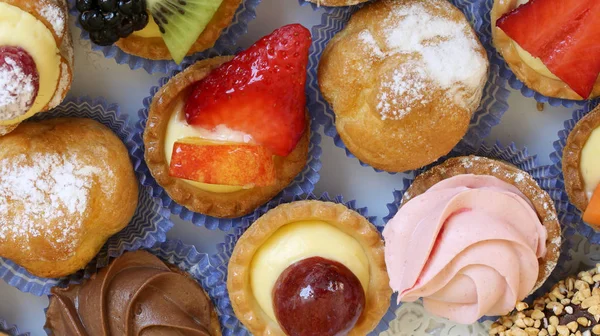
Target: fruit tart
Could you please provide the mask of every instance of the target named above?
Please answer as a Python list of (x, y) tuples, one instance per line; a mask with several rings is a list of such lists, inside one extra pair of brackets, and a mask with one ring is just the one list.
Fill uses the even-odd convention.
[(450, 159), (418, 176), (404, 194), (400, 208), (384, 229), (386, 263), (392, 289), (398, 293), (398, 301), (411, 302), (423, 298), (424, 308), (433, 314), (463, 324), (472, 324), (483, 316), (503, 315), (511, 311), (517, 301), (522, 300), (542, 285), (555, 267), (560, 253), (561, 231), (553, 201), (528, 173), (506, 163), (482, 157), (470, 156)]
[(341, 204), (318, 201), (300, 201), (281, 205), (271, 210), (254, 222), (237, 242), (229, 262), (227, 284), (230, 298), (236, 315), (253, 335), (319, 335), (323, 336), (346, 335), (366, 335), (375, 328), (389, 307), (391, 294), (383, 256), (384, 246), (380, 235), (376, 228), (365, 218)]
[(569, 199), (578, 209), (584, 213), (583, 219), (587, 223), (591, 225), (597, 230), (600, 229), (600, 107), (598, 107), (578, 121), (568, 137), (566, 145), (563, 151), (562, 162), (562, 168), (564, 176), (565, 186)]
[(279, 193), (302, 171), (307, 161), (310, 131), (309, 119), (306, 112), (305, 84), (311, 35), (307, 29), (299, 25), (290, 25), (278, 29), (235, 57), (218, 57), (197, 62), (174, 77), (157, 92), (151, 104), (144, 136), (146, 162), (153, 176), (174, 201), (193, 211), (215, 217), (232, 218), (247, 214)]
[(600, 26), (596, 20), (600, 15), (600, 2), (595, 0), (495, 0), (491, 13), (493, 43), (517, 77), (530, 88), (546, 96), (574, 100), (591, 99), (600, 96)]
[(211, 48), (219, 37), (222, 30), (228, 26), (232, 20), (242, 0), (82, 0), (76, 0), (76, 7), (79, 13), (78, 19), (83, 29), (89, 32), (91, 41), (100, 46), (116, 45), (125, 52), (140, 57), (153, 60), (173, 60), (179, 64), (185, 56)]
[(8, 133), (16, 128), (19, 123), (37, 113), (46, 111), (55, 107), (61, 103), (69, 90), (72, 80), (73, 48), (67, 18), (67, 9), (65, 0), (0, 0), (0, 136)]

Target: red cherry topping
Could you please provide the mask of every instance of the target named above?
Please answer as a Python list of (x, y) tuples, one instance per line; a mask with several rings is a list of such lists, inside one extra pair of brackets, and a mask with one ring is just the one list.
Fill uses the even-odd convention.
[(20, 116), (27, 112), (31, 107), (37, 96), (39, 88), (39, 74), (35, 63), (32, 57), (22, 48), (9, 46), (2, 46), (0, 49), (0, 120), (10, 120)]
[(365, 295), (361, 283), (354, 273), (340, 263), (319, 257), (312, 257), (295, 263), (290, 266), (280, 275), (273, 289), (273, 301), (275, 314), (281, 327), (288, 336), (336, 336), (347, 335), (354, 326), (361, 315), (365, 304)]

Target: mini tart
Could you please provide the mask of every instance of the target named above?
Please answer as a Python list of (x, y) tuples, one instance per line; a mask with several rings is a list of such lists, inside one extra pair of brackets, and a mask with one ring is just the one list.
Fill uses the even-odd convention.
[(401, 206), (413, 198), (422, 194), (439, 182), (454, 176), (465, 174), (486, 175), (498, 178), (517, 187), (532, 203), (541, 222), (547, 230), (548, 236), (546, 244), (547, 254), (543, 259), (539, 260), (540, 264), (538, 279), (532, 293), (544, 283), (556, 266), (560, 255), (561, 237), (561, 230), (553, 201), (547, 192), (541, 189), (531, 175), (507, 163), (479, 156), (466, 156), (462, 157), (452, 158), (416, 177), (414, 181), (404, 194), (402, 199)]
[(519, 0), (494, 0), (494, 4), (490, 14), (491, 18), (493, 42), (495, 47), (518, 78), (528, 87), (546, 96), (564, 99), (577, 100), (585, 100), (594, 98), (600, 96), (600, 76), (598, 79), (589, 98), (582, 98), (565, 83), (561, 79), (550, 78), (536, 71), (522, 59), (515, 45), (516, 44), (506, 33), (496, 26), (496, 21), (519, 6)]
[(232, 57), (217, 57), (200, 61), (189, 67), (169, 80), (156, 94), (150, 106), (148, 120), (144, 134), (145, 154), (146, 162), (153, 176), (175, 202), (186, 207), (192, 211), (219, 218), (234, 218), (246, 215), (275, 196), (288, 185), (302, 170), (305, 166), (307, 161), (310, 138), (310, 126), (308, 122), (306, 131), (294, 150), (286, 157), (274, 156), (277, 175), (277, 180), (275, 184), (265, 187), (256, 187), (229, 193), (218, 193), (206, 191), (194, 187), (183, 180), (169, 176), (169, 165), (165, 158), (164, 140), (169, 120), (173, 112), (173, 105), (181, 95), (188, 95), (194, 84), (203, 78), (220, 65), (232, 59)]
[[(73, 75), (73, 69), (74, 55), (73, 44), (68, 24), (68, 12), (66, 1), (62, 0), (1, 0), (1, 2), (14, 6), (32, 15), (46, 26), (51, 31), (60, 55), (60, 72), (54, 94), (47, 104), (38, 113), (45, 112), (58, 106), (65, 98), (71, 86)], [(12, 120), (0, 120), (0, 136), (8, 133), (15, 129), (21, 121), (29, 117), (25, 115)], [(59, 15), (60, 19), (52, 17), (53, 14)]]
[(585, 184), (581, 170), (581, 163), (582, 151), (593, 131), (600, 127), (600, 107), (597, 107), (581, 119), (575, 126), (568, 137), (566, 145), (563, 151), (562, 166), (566, 191), (571, 202), (580, 210), (584, 212), (588, 206), (590, 200), (588, 197)]
[[(222, 30), (229, 26), (237, 10), (241, 3), (241, 0), (223, 0), (218, 10), (187, 54), (188, 56), (198, 52), (203, 51), (212, 47), (221, 35)], [(120, 49), (129, 54), (152, 60), (171, 60), (173, 59), (162, 37), (144, 37), (133, 34), (126, 38), (119, 40), (116, 44)]]
[(285, 335), (277, 321), (272, 320), (263, 310), (258, 303), (254, 295), (250, 284), (251, 264), (256, 253), (260, 248), (274, 233), (287, 224), (314, 220), (327, 223), (353, 238), (361, 245), (369, 263), (369, 285), (365, 295), (366, 301), (364, 309), (356, 324), (349, 334), (353, 336), (366, 335), (375, 328), (389, 307), (392, 291), (390, 287), (384, 259), (384, 245), (380, 234), (369, 221), (357, 213), (340, 204), (318, 201), (300, 201), (281, 205), (271, 210), (254, 222), (238, 241), (229, 262), (227, 286), (232, 305), (237, 316), (253, 335)]

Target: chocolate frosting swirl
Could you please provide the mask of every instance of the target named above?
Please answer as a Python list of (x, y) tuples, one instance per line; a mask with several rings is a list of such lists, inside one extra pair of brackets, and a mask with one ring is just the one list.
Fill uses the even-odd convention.
[(128, 252), (114, 261), (81, 285), (74, 285), (67, 288), (54, 288), (47, 313), (46, 328), (50, 329), (54, 335), (96, 335), (157, 336), (161, 335), (220, 336), (221, 332), (217, 315), (209, 298), (200, 286), (189, 276), (177, 268), (166, 264), (155, 256), (145, 251)]

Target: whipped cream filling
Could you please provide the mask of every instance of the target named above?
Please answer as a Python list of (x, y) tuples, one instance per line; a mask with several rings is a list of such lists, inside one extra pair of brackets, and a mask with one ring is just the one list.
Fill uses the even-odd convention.
[(424, 193), (407, 202), (389, 222), (383, 232), (386, 245), (385, 254), (391, 288), (399, 293), (398, 301), (412, 302), (422, 297), (425, 309), (434, 314), (464, 324), (471, 324), (484, 315), (503, 315), (513, 310), (515, 302), (525, 298), (535, 286), (539, 269), (538, 259), (546, 255), (547, 231), (540, 221), (531, 203), (516, 187), (493, 176), (459, 175), (439, 182)]

